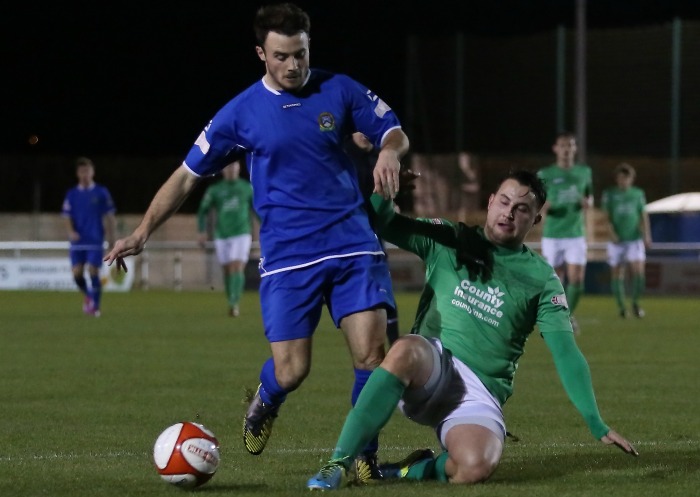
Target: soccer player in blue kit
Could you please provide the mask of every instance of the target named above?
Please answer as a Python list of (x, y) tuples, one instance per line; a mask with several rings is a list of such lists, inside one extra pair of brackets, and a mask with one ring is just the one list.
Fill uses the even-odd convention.
[[(123, 257), (140, 253), (152, 232), (177, 210), (203, 176), (217, 173), (236, 156), (245, 155), (254, 194), (254, 207), (260, 218), (260, 294), (263, 322), (272, 357), (262, 365), (259, 386), (244, 417), (243, 442), (250, 454), (260, 454), (267, 444), (275, 418), (288, 393), (299, 387), (310, 371), (313, 333), (319, 322), (325, 302), (335, 324), (344, 332), (354, 367), (353, 405), (372, 370), (383, 360), (387, 308), (395, 306), (386, 258), (368, 220), (354, 165), (343, 149), (343, 139), (357, 131), (363, 133), (379, 152), (374, 170), (375, 191), (393, 199), (399, 188), (400, 159), (408, 148), (408, 140), (391, 108), (373, 92), (347, 76), (309, 68), (309, 15), (292, 3), (265, 5), (258, 10), (253, 24), (257, 40), (256, 53), (267, 69), (263, 77), (223, 106), (201, 133), (183, 163), (159, 189), (140, 224), (129, 237), (119, 240), (104, 261), (123, 267)], [(377, 478), (375, 438), (355, 462), (360, 480)]]
[[(97, 317), (100, 316), (101, 293), (102, 287), (99, 274), (103, 256), (103, 244), (106, 236), (110, 247), (114, 242), (116, 221), (114, 216), (115, 206), (110, 193), (106, 187), (94, 182), (94, 165), (91, 159), (84, 157), (76, 159), (76, 175), (79, 183), (67, 192), (62, 207), (62, 216), (65, 220), (70, 246), (70, 256), (74, 280), (84, 296), (83, 313)], [(87, 266), (90, 279), (89, 288), (85, 276), (85, 266)]]

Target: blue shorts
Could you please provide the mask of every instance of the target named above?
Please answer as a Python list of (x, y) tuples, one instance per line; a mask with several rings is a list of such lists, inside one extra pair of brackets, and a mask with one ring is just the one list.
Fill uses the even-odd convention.
[(311, 337), (319, 323), (324, 302), (327, 306), (337, 328), (342, 318), (348, 315), (375, 308), (395, 307), (389, 270), (384, 256), (363, 255), (351, 257), (329, 259), (307, 267), (281, 272), (262, 278), (260, 286), (260, 297), (265, 334), (269, 342), (283, 341)]
[(101, 248), (95, 249), (76, 249), (70, 248), (70, 258), (72, 266), (88, 264), (99, 269), (103, 263), (103, 251)]

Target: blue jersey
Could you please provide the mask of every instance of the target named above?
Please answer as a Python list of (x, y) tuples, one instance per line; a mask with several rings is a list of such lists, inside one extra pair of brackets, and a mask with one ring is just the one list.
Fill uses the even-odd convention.
[(271, 89), (261, 79), (226, 104), (215, 116), (199, 137), (185, 159), (184, 165), (197, 175), (212, 175), (230, 163), (233, 156), (244, 154), (254, 193), (254, 207), (260, 218), (261, 276), (320, 262), (325, 259), (383, 252), (369, 224), (354, 165), (343, 149), (343, 139), (355, 131), (363, 132), (378, 149), (387, 133), (400, 126), (398, 119), (388, 106), (372, 92), (347, 76), (313, 69), (303, 88), (294, 93)]
[(107, 188), (98, 184), (94, 184), (86, 189), (79, 186), (71, 188), (67, 193), (62, 206), (62, 215), (70, 218), (74, 229), (80, 236), (79, 240), (71, 242), (71, 245), (98, 245), (101, 249), (104, 239), (103, 215), (115, 212), (115, 206)]

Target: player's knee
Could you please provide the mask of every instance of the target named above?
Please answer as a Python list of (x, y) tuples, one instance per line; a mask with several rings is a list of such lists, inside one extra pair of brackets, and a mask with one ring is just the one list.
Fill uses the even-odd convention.
[(450, 477), (450, 483), (459, 484), (472, 484), (481, 483), (489, 479), (497, 467), (497, 463), (494, 463), (484, 458), (475, 459), (458, 465), (456, 473)]
[(385, 354), (384, 344), (383, 341), (363, 350), (355, 351), (353, 353), (353, 366), (358, 369), (372, 370), (379, 366), (384, 359)]
[(424, 338), (417, 335), (405, 335), (397, 340), (391, 347), (383, 364), (390, 370), (395, 369), (414, 369), (428, 359), (432, 359), (432, 352), (429, 344)]

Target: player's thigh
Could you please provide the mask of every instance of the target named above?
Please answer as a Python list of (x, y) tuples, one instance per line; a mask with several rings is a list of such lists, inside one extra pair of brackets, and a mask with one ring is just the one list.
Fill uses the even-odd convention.
[(223, 265), (235, 261), (242, 261), (243, 263), (247, 263), (249, 259), (250, 250), (252, 242), (252, 236), (249, 234), (244, 234), (222, 239), (215, 240), (215, 244), (218, 262)]
[(557, 268), (564, 264), (564, 255), (560, 240), (552, 238), (547, 238), (543, 237), (541, 241), (541, 249), (542, 255), (545, 259), (552, 267)]
[(646, 260), (646, 249), (643, 240), (634, 240), (636, 241), (627, 242), (627, 261), (631, 263), (641, 263), (642, 267)]
[(69, 254), (72, 268), (74, 269), (74, 273), (78, 272), (78, 275), (82, 274), (84, 267), (88, 260), (88, 251), (81, 249), (70, 249)]
[(308, 267), (272, 274), (261, 278), (260, 289), (260, 299), (263, 323), (266, 337), (270, 342), (274, 342), (311, 337), (319, 323), (323, 305), (323, 289), (325, 285), (324, 271), (319, 263)]
[(585, 237), (577, 237), (575, 238), (569, 238), (560, 240), (562, 250), (564, 251), (564, 260), (568, 265), (585, 266), (587, 262), (587, 243)]
[(625, 252), (624, 248), (621, 243), (608, 242), (606, 246), (607, 260), (608, 264), (612, 267), (616, 267), (621, 265), (625, 260)]
[[(332, 318), (337, 327), (341, 327), (341, 322), (351, 315), (365, 311), (395, 306), (389, 270), (384, 256), (363, 255), (361, 256), (333, 259), (328, 261), (329, 277), (325, 298)], [(378, 330), (384, 333), (386, 324), (386, 313), (376, 313), (362, 319), (369, 319)]]
[(91, 276), (95, 276), (98, 275), (103, 263), (103, 253), (102, 249), (96, 249), (87, 251), (87, 260), (88, 270)]

